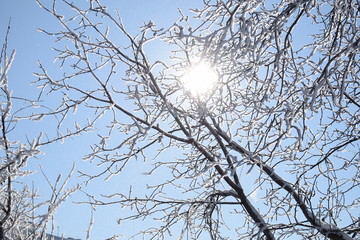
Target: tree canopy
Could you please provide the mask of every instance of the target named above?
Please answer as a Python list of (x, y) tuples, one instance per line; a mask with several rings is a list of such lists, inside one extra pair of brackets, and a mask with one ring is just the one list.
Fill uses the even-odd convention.
[[(130, 33), (122, 21), (120, 13), (106, 7), (97, 0), (91, 0), (85, 4), (59, 0), (50, 4), (37, 0), (40, 6), (56, 18), (63, 30), (54, 32), (50, 29), (41, 30), (57, 40), (57, 62), (61, 70), (61, 74), (41, 62), (36, 83), (41, 92), (38, 100), (44, 100), (43, 107), (29, 116), (31, 120), (54, 117), (57, 121), (56, 130), (36, 140), (37, 145), (41, 146), (92, 132), (98, 134), (99, 140), (91, 146), (92, 151), (84, 159), (94, 164), (95, 170), (79, 172), (83, 183), (90, 183), (96, 179), (106, 179), (139, 170), (127, 183), (117, 183), (123, 187), (106, 196), (86, 192), (91, 206), (122, 207), (128, 215), (119, 212), (119, 229), (127, 220), (139, 222), (137, 234), (150, 239), (167, 239), (171, 236), (180, 239), (356, 239), (360, 230), (359, 182), (360, 136), (359, 50), (360, 46), (359, 21), (360, 7), (357, 1), (219, 1), (203, 0), (203, 9), (191, 9), (191, 17), (179, 11), (180, 18), (168, 29), (161, 28), (161, 24), (151, 21), (144, 24), (136, 35)], [(168, 55), (147, 54), (154, 46)], [(7, 117), (6, 109), (1, 114)]]

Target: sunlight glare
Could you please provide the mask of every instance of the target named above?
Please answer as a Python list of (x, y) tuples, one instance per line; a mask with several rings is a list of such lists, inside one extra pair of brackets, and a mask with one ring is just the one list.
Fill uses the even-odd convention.
[(192, 95), (197, 96), (203, 95), (209, 92), (213, 87), (218, 77), (216, 73), (209, 65), (202, 63), (197, 65), (192, 68), (180, 78), (180, 80), (183, 84), (186, 90), (188, 90)]

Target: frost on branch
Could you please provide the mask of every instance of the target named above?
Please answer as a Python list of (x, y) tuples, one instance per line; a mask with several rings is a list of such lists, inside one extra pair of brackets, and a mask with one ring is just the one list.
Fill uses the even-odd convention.
[[(57, 109), (62, 124), (71, 117), (69, 113), (75, 103), (78, 111), (86, 111), (99, 138), (85, 158), (96, 165), (94, 171), (80, 173), (88, 182), (101, 178), (122, 177), (135, 179), (120, 190), (108, 195), (98, 196), (89, 193), (91, 205), (119, 205), (128, 210), (128, 216), (120, 216), (119, 222), (125, 226), (128, 219), (141, 222), (137, 233), (146, 237), (164, 239), (174, 236), (181, 238), (242, 239), (325, 239), (349, 239), (358, 237), (360, 208), (358, 199), (359, 185), (359, 63), (359, 4), (354, 1), (213, 1), (203, 1), (203, 7), (192, 10), (192, 16), (179, 9), (179, 19), (168, 29), (159, 28), (156, 22), (144, 23), (137, 34), (130, 34), (119, 13), (106, 8), (97, 1), (91, 1), (91, 6), (82, 6), (66, 1), (53, 1), (54, 5), (48, 6), (38, 1), (43, 8), (57, 19), (63, 30), (56, 33), (42, 31), (55, 37), (65, 45), (57, 49), (58, 55), (56, 59), (63, 70), (63, 75), (53, 75), (43, 64), (37, 80), (43, 94), (62, 100)], [(211, 91), (203, 95), (189, 94), (180, 80), (186, 70), (202, 62), (208, 63), (219, 76)], [(167, 58), (146, 53), (154, 43), (169, 49)], [(73, 10), (68, 16), (60, 11), (66, 7)], [(59, 132), (64, 136), (63, 126), (59, 124)], [(75, 128), (82, 134), (81, 128), (75, 123)], [(144, 221), (152, 225), (145, 228)]]
[[(21, 113), (23, 109), (34, 107), (34, 101), (28, 100), (24, 98), (14, 97), (12, 92), (9, 88), (9, 72), (15, 56), (15, 49), (8, 57), (7, 43), (10, 26), (9, 24), (4, 43), (2, 46), (0, 57), (0, 239), (46, 239), (46, 234), (47, 226), (59, 205), (77, 188), (69, 190), (65, 188), (66, 183), (70, 176), (66, 180), (59, 190), (53, 186), (53, 192), (49, 199), (44, 199), (39, 197), (36, 190), (28, 185), (26, 181), (27, 176), (35, 172), (27, 167), (28, 161), (41, 153), (40, 146), (48, 144), (50, 142), (41, 142), (41, 134), (36, 138), (23, 143), (19, 140), (20, 136), (13, 134), (14, 129), (18, 127), (20, 119), (31, 119), (31, 117), (24, 117)], [(21, 100), (21, 104), (17, 103)], [(44, 218), (44, 212), (46, 213)]]

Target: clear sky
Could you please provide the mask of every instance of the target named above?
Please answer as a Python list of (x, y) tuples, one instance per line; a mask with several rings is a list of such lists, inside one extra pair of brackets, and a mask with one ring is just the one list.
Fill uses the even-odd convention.
[[(8, 47), (9, 50), (16, 49), (16, 57), (9, 74), (10, 87), (16, 96), (35, 99), (38, 92), (35, 87), (29, 84), (37, 79), (32, 74), (38, 70), (38, 60), (50, 66), (56, 53), (50, 49), (54, 46), (54, 39), (38, 31), (38, 28), (55, 31), (60, 28), (55, 19), (39, 7), (34, 0), (0, 0), (1, 5), (0, 12), (0, 36), (2, 44), (8, 24), (11, 17), (11, 28)], [(88, 145), (95, 140), (87, 137), (80, 137), (66, 141), (64, 144), (56, 144), (40, 149), (46, 154), (36, 159), (31, 159), (28, 168), (37, 171), (39, 174), (23, 179), (30, 184), (34, 183), (35, 188), (39, 188), (39, 194), (45, 197), (49, 194), (50, 189), (39, 170), (39, 164), (51, 182), (54, 182), (59, 174), (65, 175), (71, 169), (73, 161), (77, 163), (77, 171), (87, 167), (86, 163), (81, 162), (82, 156), (90, 151)], [(177, 8), (185, 10), (196, 7), (202, 1), (184, 0), (129, 0), (109, 1), (100, 1), (105, 5), (109, 4), (120, 11), (125, 25), (132, 33), (136, 33), (140, 25), (151, 20), (160, 27), (168, 27), (180, 17)], [(90, 219), (90, 206), (75, 205), (71, 202), (84, 200), (84, 194), (78, 192), (68, 202), (64, 203), (57, 213), (54, 225), (56, 234), (62, 234), (66, 237), (85, 239), (87, 227)], [(127, 234), (124, 229), (117, 226), (115, 220), (120, 211), (105, 208), (95, 210), (95, 222), (92, 232), (91, 239), (104, 239), (115, 234)], [(46, 131), (47, 126), (42, 123), (31, 123), (27, 122), (19, 124), (11, 136), (13, 140), (24, 140), (25, 136), (34, 137), (41, 131)], [(122, 188), (116, 183), (104, 184), (98, 181), (98, 189), (105, 192), (109, 188)], [(77, 179), (73, 179), (69, 185), (75, 184)], [(137, 169), (131, 169), (129, 175), (133, 172)], [(131, 228), (126, 230), (131, 232)]]

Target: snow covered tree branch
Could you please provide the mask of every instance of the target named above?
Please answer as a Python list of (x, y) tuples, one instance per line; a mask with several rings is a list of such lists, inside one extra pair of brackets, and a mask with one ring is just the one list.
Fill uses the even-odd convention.
[[(68, 189), (64, 188), (70, 175), (66, 178), (60, 189), (57, 189), (56, 185), (60, 180), (54, 184), (49, 183), (53, 190), (52, 196), (48, 199), (41, 199), (38, 195), (36, 190), (23, 179), (34, 173), (34, 170), (27, 168), (28, 163), (31, 158), (41, 154), (39, 147), (45, 143), (41, 143), (41, 136), (23, 144), (18, 138), (15, 142), (13, 132), (17, 127), (21, 119), (24, 119), (24, 115), (20, 113), (29, 106), (33, 106), (34, 102), (20, 97), (13, 96), (13, 92), (9, 89), (9, 72), (15, 57), (15, 51), (14, 49), (8, 57), (8, 38), (10, 31), (10, 23), (9, 23), (3, 44), (1, 49), (0, 60), (0, 127), (1, 131), (0, 136), (0, 239), (4, 240), (11, 239), (47, 239), (47, 226), (59, 205), (72, 193), (78, 188)], [(16, 104), (17, 100), (25, 104)]]
[[(61, 0), (48, 5), (38, 0), (40, 6), (55, 17), (62, 27), (62, 31), (41, 30), (59, 41), (57, 61), (63, 72), (61, 76), (49, 72), (47, 65), (41, 62), (37, 76), (42, 96), (49, 96), (63, 101), (47, 114), (60, 116), (56, 136), (50, 142), (91, 131), (97, 131), (99, 139), (85, 159), (95, 163), (97, 173), (80, 172), (87, 181), (124, 175), (132, 167), (144, 170), (140, 178), (149, 182), (146, 193), (136, 189), (141, 183), (126, 184), (124, 191), (100, 197), (89, 193), (90, 205), (119, 205), (134, 211), (128, 217), (119, 217), (120, 224), (129, 220), (150, 221), (152, 226), (146, 229), (139, 229), (138, 234), (163, 240), (172, 235), (182, 239), (209, 236), (213, 239), (288, 239), (292, 238), (331, 239), (354, 239), (360, 232), (359, 179), (360, 99), (359, 88), (359, 23), (360, 7), (357, 1), (231, 1), (203, 1), (203, 9), (192, 9), (192, 18), (179, 10), (180, 19), (168, 29), (159, 28), (153, 21), (145, 23), (135, 35), (125, 27), (120, 13), (106, 7), (97, 0), (84, 4)], [(193, 91), (181, 80), (198, 65), (206, 65), (216, 73), (216, 82), (206, 91)], [(159, 57), (147, 53), (155, 43), (162, 46), (168, 57)], [(61, 13), (62, 9), (72, 9), (71, 13)], [(74, 122), (70, 113), (80, 117)], [(198, 74), (194, 81), (201, 81)], [(146, 166), (139, 165), (142, 159)]]

